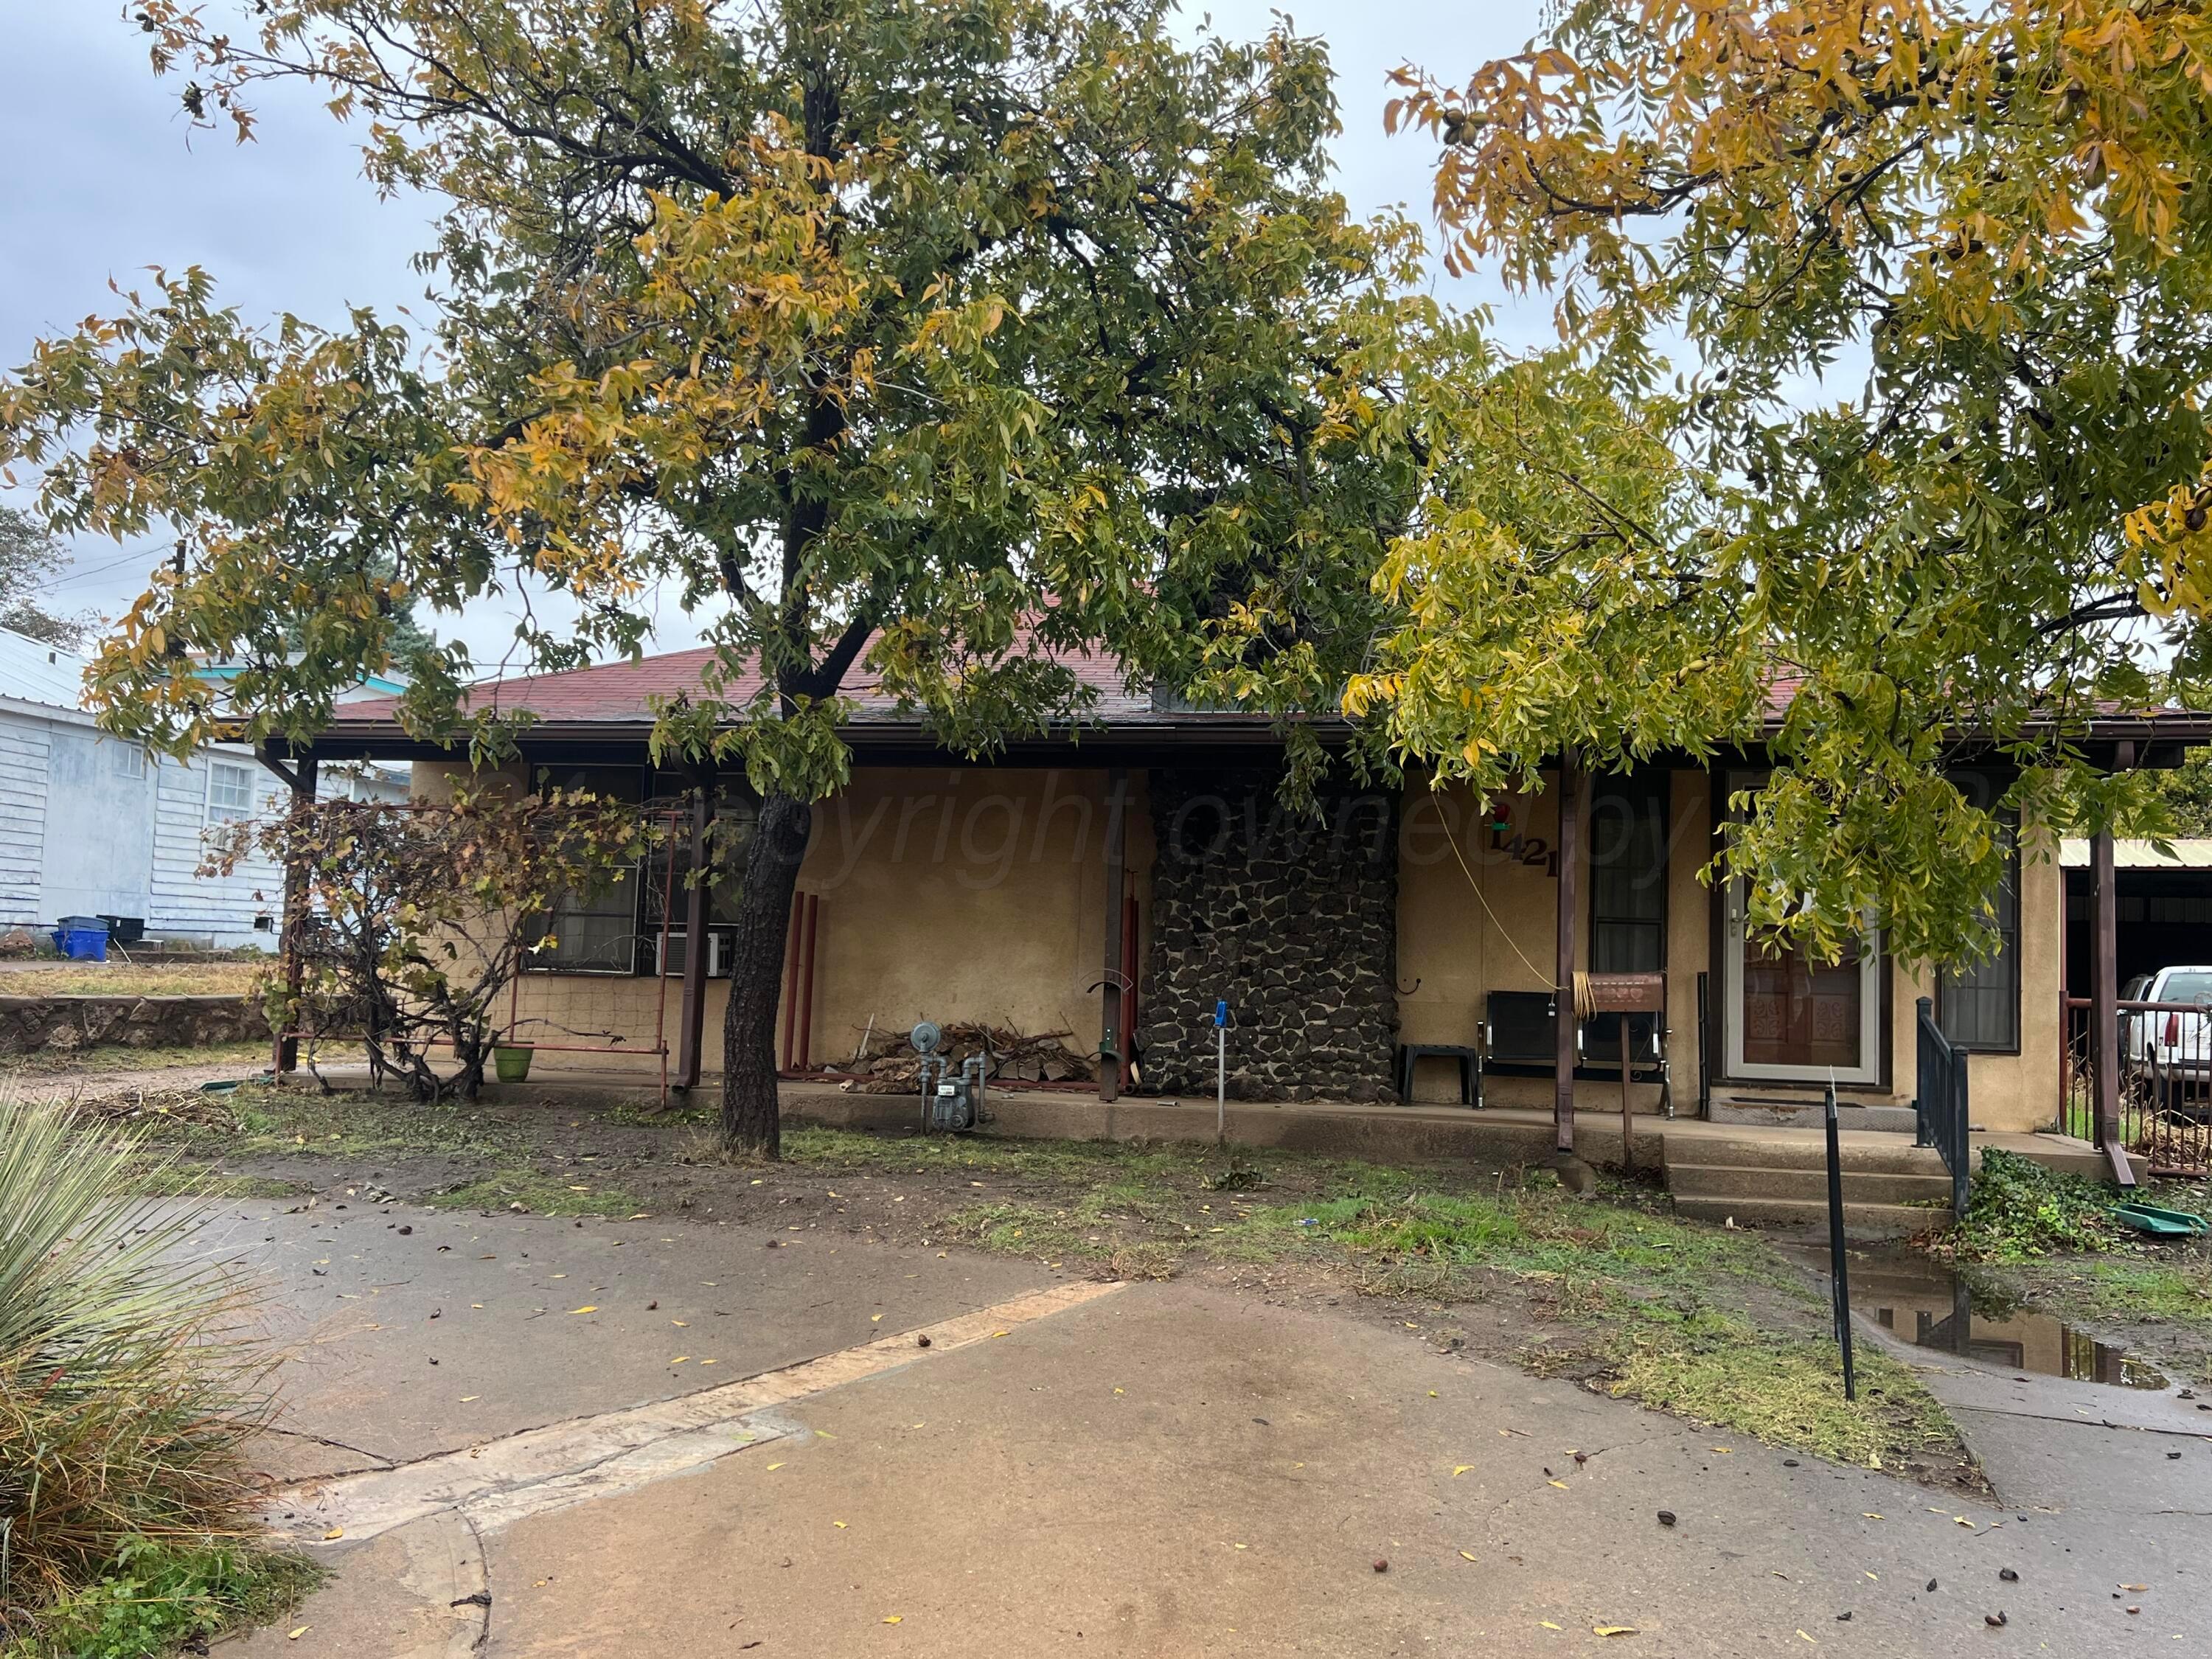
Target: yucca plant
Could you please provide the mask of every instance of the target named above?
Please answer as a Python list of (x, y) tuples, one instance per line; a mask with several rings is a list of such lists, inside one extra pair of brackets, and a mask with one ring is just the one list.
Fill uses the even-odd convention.
[[(147, 1147), (139, 1135), (89, 1129), (59, 1109), (0, 1097), (0, 1640), (36, 1632), (40, 1612), (86, 1588), (144, 1541), (182, 1544), (247, 1537), (256, 1529), (239, 1443), (266, 1415), (265, 1364), (241, 1335), (243, 1307), (236, 1279), (195, 1248), (191, 1236), (206, 1201), (160, 1158), (149, 1166), (171, 1178), (149, 1181)], [(184, 1196), (143, 1197), (148, 1189), (181, 1188)]]

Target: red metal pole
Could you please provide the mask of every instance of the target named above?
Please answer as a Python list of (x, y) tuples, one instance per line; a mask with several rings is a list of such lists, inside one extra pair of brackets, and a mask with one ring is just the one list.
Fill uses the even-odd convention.
[(804, 934), (801, 946), (800, 980), (799, 996), (799, 1033), (794, 1069), (803, 1071), (811, 1070), (811, 1023), (819, 905), (819, 895), (803, 896)]

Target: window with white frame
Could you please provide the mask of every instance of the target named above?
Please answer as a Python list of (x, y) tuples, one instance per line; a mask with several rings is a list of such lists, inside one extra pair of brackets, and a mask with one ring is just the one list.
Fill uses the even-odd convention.
[(207, 822), (213, 823), (234, 822), (251, 816), (253, 809), (252, 768), (246, 765), (218, 760), (210, 763), (208, 787)]

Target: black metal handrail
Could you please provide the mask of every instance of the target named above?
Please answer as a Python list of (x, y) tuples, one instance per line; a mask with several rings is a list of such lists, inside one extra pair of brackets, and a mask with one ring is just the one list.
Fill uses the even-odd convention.
[(1968, 1054), (1947, 1039), (1936, 1023), (1932, 998), (1917, 999), (1916, 1111), (1917, 1145), (1937, 1149), (1953, 1181), (1953, 1215), (1962, 1216), (1966, 1207), (1970, 1182)]

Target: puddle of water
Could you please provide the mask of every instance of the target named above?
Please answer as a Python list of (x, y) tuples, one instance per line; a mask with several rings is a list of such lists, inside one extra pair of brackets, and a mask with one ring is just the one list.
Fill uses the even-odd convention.
[[(2033, 1308), (2001, 1300), (1939, 1262), (1909, 1249), (1854, 1249), (1848, 1262), (1852, 1312), (1913, 1346), (1954, 1355), (1995, 1369), (2147, 1390), (2165, 1390), (2170, 1382), (2155, 1367)], [(1808, 1248), (1793, 1252), (1826, 1281), (1827, 1252)]]

